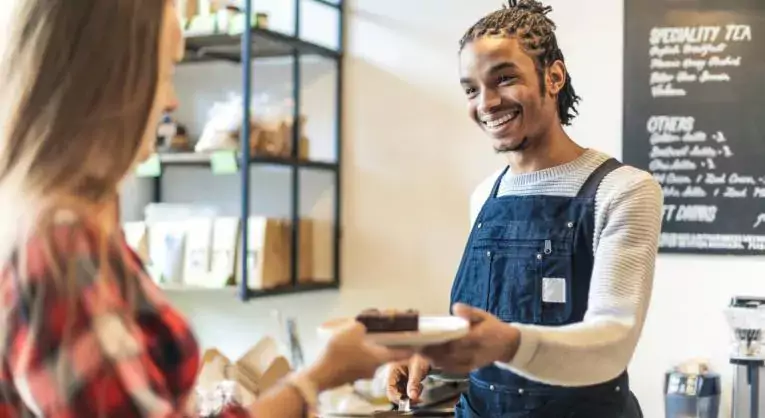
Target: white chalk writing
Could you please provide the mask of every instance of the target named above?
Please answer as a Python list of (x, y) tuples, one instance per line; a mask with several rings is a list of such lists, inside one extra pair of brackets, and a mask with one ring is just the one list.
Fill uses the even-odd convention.
[(729, 24), (713, 26), (706, 25), (679, 27), (655, 27), (650, 30), (649, 37), (650, 76), (649, 81), (652, 97), (659, 98), (683, 97), (689, 94), (688, 88), (680, 85), (711, 83), (728, 83), (734, 78), (728, 70), (742, 67), (742, 57), (737, 55), (724, 55), (730, 44), (752, 41), (752, 31), (750, 25)]

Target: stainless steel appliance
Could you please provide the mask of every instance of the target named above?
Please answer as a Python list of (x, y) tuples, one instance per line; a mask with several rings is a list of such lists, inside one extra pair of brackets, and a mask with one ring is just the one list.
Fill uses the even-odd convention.
[(721, 388), (719, 375), (705, 371), (693, 372), (683, 372), (679, 370), (673, 370), (666, 373), (664, 385), (665, 403), (665, 418), (715, 418), (719, 417)]
[(765, 363), (765, 349), (763, 339), (763, 333), (765, 329), (765, 298), (739, 296), (732, 299), (730, 305), (726, 311), (726, 317), (733, 333), (734, 339), (731, 351), (730, 362), (734, 367), (732, 410), (732, 418), (765, 418)]

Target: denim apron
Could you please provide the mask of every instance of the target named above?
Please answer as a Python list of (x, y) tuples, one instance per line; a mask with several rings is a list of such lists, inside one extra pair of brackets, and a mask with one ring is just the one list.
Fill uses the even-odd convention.
[[(497, 197), (497, 190), (508, 168), (497, 179), (489, 196), (476, 219), (452, 288), (451, 299), (452, 305), (459, 302), (488, 311), (502, 321), (549, 326), (560, 326), (582, 321), (586, 312), (594, 257), (593, 249), (595, 197), (598, 186), (606, 175), (622, 165), (616, 159), (609, 159), (592, 172), (575, 197), (547, 196), (542, 195)], [(593, 386), (572, 388), (552, 386), (532, 381), (492, 365), (471, 373), (469, 389), (461, 398), (456, 409), (456, 416), (468, 418), (619, 418), (624, 416), (626, 405), (632, 402), (626, 371), (614, 380)]]

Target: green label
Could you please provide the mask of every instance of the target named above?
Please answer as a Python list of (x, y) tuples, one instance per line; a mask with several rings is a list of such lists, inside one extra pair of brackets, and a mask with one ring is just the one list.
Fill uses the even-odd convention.
[(236, 156), (236, 151), (232, 150), (219, 150), (221, 151), (216, 151), (211, 154), (210, 161), (211, 167), (213, 174), (220, 175), (232, 174), (238, 172), (238, 162)]
[(161, 166), (160, 159), (158, 154), (154, 153), (147, 160), (140, 164), (137, 168), (136, 175), (139, 177), (159, 177), (161, 173)]

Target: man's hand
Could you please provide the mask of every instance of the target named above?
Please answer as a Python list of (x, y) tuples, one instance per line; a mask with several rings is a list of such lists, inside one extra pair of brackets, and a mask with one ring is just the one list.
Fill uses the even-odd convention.
[(462, 338), (442, 345), (426, 347), (421, 354), (429, 360), (434, 367), (439, 367), (448, 372), (464, 374), (488, 365), (496, 361), (505, 362), (510, 362), (517, 351), (520, 341), (520, 332), (487, 312), (461, 304), (456, 304), (453, 310), (455, 315), (470, 321), (470, 329), (469, 334)]
[(401, 398), (405, 396), (409, 398), (412, 404), (419, 402), (423, 387), (422, 382), (426, 377), (430, 369), (429, 363), (422, 357), (415, 355), (409, 360), (391, 365), (389, 372), (387, 385), (387, 397), (392, 402), (398, 402)]

